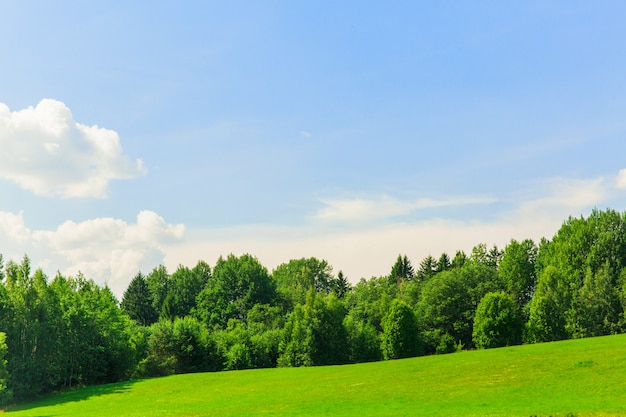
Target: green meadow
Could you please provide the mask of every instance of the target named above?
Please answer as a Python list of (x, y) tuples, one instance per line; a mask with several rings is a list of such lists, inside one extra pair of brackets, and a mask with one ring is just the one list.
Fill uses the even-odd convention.
[(626, 415), (626, 335), (613, 336), (493, 349), (364, 364), (320, 367), (267, 369), (180, 375), (79, 389), (51, 396), (36, 402), (14, 406), (5, 412), (11, 417), (40, 416), (193, 416), (248, 416), (252, 415), (301, 416), (323, 415), (348, 416), (609, 416)]

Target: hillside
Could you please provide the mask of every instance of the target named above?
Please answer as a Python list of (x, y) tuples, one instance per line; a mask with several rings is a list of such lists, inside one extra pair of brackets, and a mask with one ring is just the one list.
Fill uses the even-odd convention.
[(57, 395), (42, 401), (13, 407), (6, 414), (11, 417), (43, 416), (217, 416), (270, 415), (293, 416), (328, 415), (339, 416), (516, 416), (605, 416), (626, 415), (626, 335), (613, 336), (485, 350), (364, 364), (323, 367), (267, 369), (181, 375), (87, 388)]

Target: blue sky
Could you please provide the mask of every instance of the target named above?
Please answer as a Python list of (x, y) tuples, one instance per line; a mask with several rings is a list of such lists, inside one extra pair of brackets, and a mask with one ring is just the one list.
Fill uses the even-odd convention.
[(462, 2), (267, 2), (27, 1), (0, 4), (0, 254), (17, 260), (26, 252), (47, 274), (81, 272), (121, 294), (136, 271), (147, 272), (163, 262), (172, 272), (178, 264), (193, 265), (201, 258), (213, 265), (219, 255), (252, 253), (270, 270), (292, 258), (315, 256), (326, 260), (353, 280), (387, 273), (398, 253), (407, 254), (415, 265), (428, 254), (467, 252), (477, 243), (505, 245), (510, 239), (551, 237), (568, 215), (587, 215), (593, 207), (625, 210), (626, 198), (626, 40), (626, 5), (620, 1)]

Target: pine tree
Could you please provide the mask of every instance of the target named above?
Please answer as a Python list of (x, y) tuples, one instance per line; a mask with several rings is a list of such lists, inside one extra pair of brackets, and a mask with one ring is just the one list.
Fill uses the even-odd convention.
[(128, 316), (143, 326), (147, 326), (157, 321), (157, 314), (154, 309), (151, 296), (146, 279), (140, 271), (132, 280), (124, 294), (121, 306)]

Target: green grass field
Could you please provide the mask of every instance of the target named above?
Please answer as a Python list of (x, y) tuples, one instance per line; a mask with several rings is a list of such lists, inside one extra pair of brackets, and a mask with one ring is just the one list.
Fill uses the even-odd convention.
[(6, 411), (9, 417), (36, 416), (138, 416), (250, 416), (254, 415), (307, 416), (317, 415), (350, 416), (611, 416), (626, 415), (626, 335), (469, 352), (366, 364), (329, 367), (271, 369), (183, 375), (87, 388), (52, 396), (41, 401), (16, 406)]

